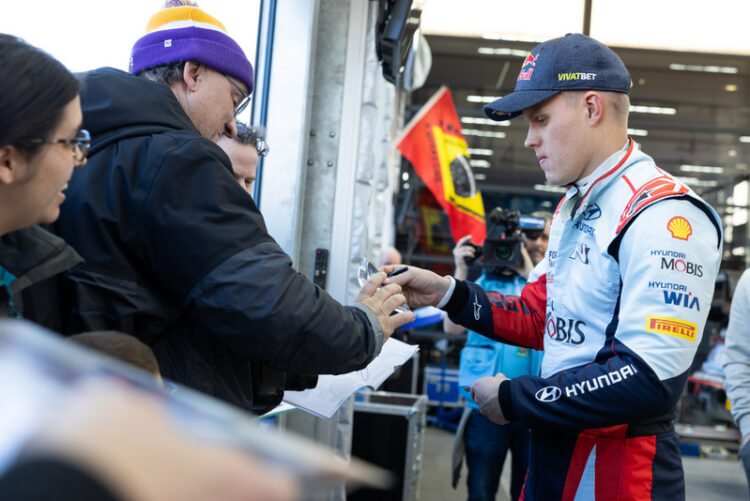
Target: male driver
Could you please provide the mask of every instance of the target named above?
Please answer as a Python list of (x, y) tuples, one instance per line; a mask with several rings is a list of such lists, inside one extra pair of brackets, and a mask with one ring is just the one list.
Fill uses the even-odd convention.
[[(543, 352), (524, 347), (510, 345), (490, 340), (475, 331), (468, 331), (465, 347), (461, 351), (459, 367), (459, 383), (466, 406), (456, 434), (452, 460), (453, 471), (452, 484), (455, 489), (458, 483), (462, 461), (465, 455), (468, 472), (467, 487), (469, 501), (495, 500), (507, 453), (512, 452), (510, 495), (512, 501), (517, 501), (520, 497), (527, 470), (530, 444), (530, 432), (523, 422), (517, 421), (500, 426), (481, 414), (478, 407), (464, 387), (472, 384), (481, 377), (503, 372), (510, 378), (525, 375), (539, 375)], [(509, 295), (519, 295), (529, 276), (529, 272), (543, 259), (546, 250), (552, 213), (537, 211), (531, 216), (545, 219), (544, 230), (522, 230), (522, 246), (523, 266), (516, 268), (504, 267), (484, 269), (475, 283), (486, 290)], [(454, 278), (464, 281), (469, 273), (467, 259), (475, 258), (475, 247), (467, 244), (471, 235), (459, 239), (453, 251), (455, 265)], [(443, 329), (448, 334), (462, 334), (467, 328), (454, 324), (448, 317), (443, 319)]]
[(532, 429), (532, 449), (524, 493), (525, 500), (621, 499), (658, 500), (684, 499), (684, 481), (677, 438), (672, 425), (674, 411), (704, 327), (721, 258), (722, 238), (719, 217), (696, 194), (656, 166), (627, 135), (630, 76), (621, 60), (610, 49), (587, 36), (572, 34), (537, 45), (523, 63), (514, 92), (484, 107), (488, 117), (501, 121), (522, 115), (529, 122), (525, 145), (534, 150), (549, 183), (570, 188), (553, 215), (547, 256), (537, 269), (542, 275), (525, 286), (520, 297), (486, 292), (476, 285), (413, 268), (391, 280), (402, 285), (410, 306), (438, 305), (447, 311), (451, 320), (494, 339), (544, 350), (541, 377), (525, 376), (509, 379), (502, 374), (477, 380), (470, 390), (482, 413), (499, 424), (520, 420)]
[(150, 19), (146, 33), (133, 46), (130, 75), (110, 68), (84, 74), (83, 119), (93, 136), (88, 173), (72, 178), (57, 231), (87, 260), (66, 276), (67, 299), (71, 301), (66, 333), (115, 329), (137, 336), (155, 351), (163, 376), (249, 409), (253, 401), (249, 362), (303, 374), (344, 373), (367, 366), (394, 328), (413, 318), (411, 312), (388, 316), (404, 299), (395, 288), (377, 288), (385, 277), (381, 273), (366, 285), (353, 307), (344, 307), (293, 269), (290, 259), (267, 233), (262, 217), (251, 198), (236, 184), (228, 156), (215, 144), (221, 135), (235, 136), (235, 117), (247, 103), (253, 85), (252, 68), (239, 46), (226, 34), (222, 23), (194, 6), (179, 6), (161, 10)]
[(252, 196), (259, 157), (267, 155), (269, 150), (265, 137), (264, 128), (257, 126), (248, 126), (238, 120), (236, 124), (237, 134), (232, 138), (222, 134), (217, 143), (230, 159), (235, 178), (241, 187)]

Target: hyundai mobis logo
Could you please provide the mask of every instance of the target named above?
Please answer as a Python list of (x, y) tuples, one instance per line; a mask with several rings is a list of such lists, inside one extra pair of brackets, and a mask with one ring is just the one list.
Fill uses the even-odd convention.
[[(600, 389), (618, 384), (634, 376), (639, 371), (631, 364), (616, 370), (569, 385), (564, 387), (565, 398), (577, 397), (600, 390)], [(563, 389), (556, 386), (547, 386), (537, 391), (535, 397), (539, 402), (550, 403), (556, 401), (563, 396)]]
[(546, 333), (553, 340), (576, 345), (582, 344), (585, 340), (585, 334), (582, 328), (586, 326), (585, 321), (568, 318), (563, 318), (552, 315), (551, 310), (547, 315), (545, 326)]
[(678, 259), (661, 257), (661, 269), (663, 269), (694, 275), (699, 278), (703, 276), (702, 267), (701, 265), (682, 259)]
[(667, 270), (694, 275), (699, 278), (703, 276), (702, 266), (687, 259), (687, 255), (683, 252), (676, 251), (669, 249), (650, 249), (650, 255), (660, 258), (660, 267)]

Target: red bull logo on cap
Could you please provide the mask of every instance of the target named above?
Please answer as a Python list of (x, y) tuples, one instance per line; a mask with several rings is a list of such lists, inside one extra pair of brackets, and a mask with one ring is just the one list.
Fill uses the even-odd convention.
[(537, 61), (539, 57), (539, 52), (535, 55), (529, 52), (522, 65), (522, 68), (520, 72), (517, 80), (530, 80), (533, 72), (533, 68), (527, 68), (528, 66), (535, 67)]
[(526, 68), (527, 65), (534, 66), (538, 60), (539, 54), (534, 55), (530, 52), (526, 57), (522, 65), (522, 68)]

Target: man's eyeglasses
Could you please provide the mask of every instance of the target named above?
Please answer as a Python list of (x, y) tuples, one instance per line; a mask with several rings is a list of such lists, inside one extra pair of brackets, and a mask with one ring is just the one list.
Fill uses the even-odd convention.
[(265, 129), (259, 126), (248, 126), (243, 123), (238, 121), (237, 124), (237, 139), (243, 144), (250, 144), (256, 147), (258, 155), (262, 157), (267, 155), (270, 150), (268, 143), (264, 140)]
[(234, 115), (235, 117), (241, 113), (246, 108), (250, 101), (250, 96), (243, 91), (228, 75), (224, 74), (223, 75), (236, 90), (240, 92), (243, 97), (239, 104), (235, 107)]
[(30, 140), (31, 143), (38, 144), (55, 144), (62, 143), (70, 146), (75, 160), (79, 162), (83, 161), (87, 156), (91, 142), (91, 137), (89, 132), (85, 129), (80, 129), (74, 138), (70, 139), (66, 138), (60, 139), (43, 139), (35, 138)]

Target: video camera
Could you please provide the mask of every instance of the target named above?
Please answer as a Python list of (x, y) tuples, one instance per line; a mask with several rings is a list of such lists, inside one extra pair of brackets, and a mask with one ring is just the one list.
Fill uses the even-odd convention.
[(472, 265), (479, 259), (478, 265), (486, 269), (493, 270), (500, 268), (519, 267), (522, 263), (521, 247), (523, 243), (521, 239), (521, 232), (525, 233), (529, 239), (535, 239), (544, 231), (546, 223), (544, 219), (519, 214), (521, 212), (495, 207), (487, 219), (487, 236), (482, 247), (470, 242), (465, 243), (475, 248), (475, 258), (465, 258), (466, 263)]

